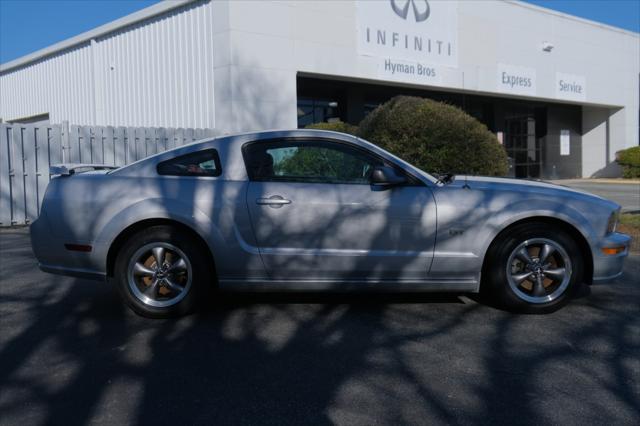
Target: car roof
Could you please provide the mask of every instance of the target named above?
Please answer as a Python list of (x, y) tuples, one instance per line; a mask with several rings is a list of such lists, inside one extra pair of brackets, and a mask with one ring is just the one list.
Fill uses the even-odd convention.
[(277, 130), (257, 131), (242, 133), (219, 137), (220, 140), (225, 139), (243, 139), (247, 138), (255, 141), (266, 140), (288, 137), (322, 137), (342, 139), (352, 141), (357, 139), (355, 136), (341, 132), (318, 129), (284, 129), (282, 130)]

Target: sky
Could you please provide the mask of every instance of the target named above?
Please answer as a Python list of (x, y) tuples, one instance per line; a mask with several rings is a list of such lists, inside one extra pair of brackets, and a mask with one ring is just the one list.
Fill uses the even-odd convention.
[(159, 2), (156, 0), (0, 0), (0, 63), (5, 63), (112, 21)]
[[(5, 63), (109, 22), (158, 2), (158, 0), (0, 0), (0, 63)], [(640, 33), (640, 0), (525, 0), (530, 3)]]
[(640, 0), (525, 0), (526, 2), (572, 15), (603, 23), (635, 32), (640, 32)]

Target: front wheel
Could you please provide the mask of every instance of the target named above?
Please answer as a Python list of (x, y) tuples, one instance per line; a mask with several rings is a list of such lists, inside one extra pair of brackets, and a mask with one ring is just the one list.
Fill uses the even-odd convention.
[(188, 236), (171, 227), (163, 226), (155, 226), (135, 234), (124, 244), (117, 257), (115, 267), (115, 277), (117, 289), (127, 305), (139, 315), (155, 318), (164, 318), (183, 315), (194, 311), (198, 302), (207, 297), (208, 281), (212, 278), (206, 263), (206, 258), (198, 248), (200, 246)]
[(510, 230), (493, 244), (487, 254), (487, 266), (483, 271), (483, 289), (487, 289), (500, 306), (510, 310), (528, 313), (545, 313), (557, 310), (569, 301), (572, 295), (582, 282), (584, 264), (579, 247), (570, 234), (560, 228), (541, 223), (530, 223), (517, 226)]

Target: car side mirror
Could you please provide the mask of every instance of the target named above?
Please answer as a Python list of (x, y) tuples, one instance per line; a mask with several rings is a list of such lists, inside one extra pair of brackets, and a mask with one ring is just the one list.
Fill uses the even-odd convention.
[(391, 167), (385, 166), (376, 166), (373, 170), (371, 176), (370, 181), (372, 185), (383, 187), (389, 187), (403, 184), (407, 182), (406, 177), (397, 174), (395, 169)]

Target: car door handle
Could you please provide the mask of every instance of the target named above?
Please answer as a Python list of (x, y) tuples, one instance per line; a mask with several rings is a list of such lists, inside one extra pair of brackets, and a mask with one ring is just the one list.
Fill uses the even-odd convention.
[(285, 199), (279, 195), (275, 195), (268, 198), (260, 198), (256, 199), (256, 203), (259, 205), (265, 205), (281, 207), (282, 205), (291, 204), (291, 200)]

